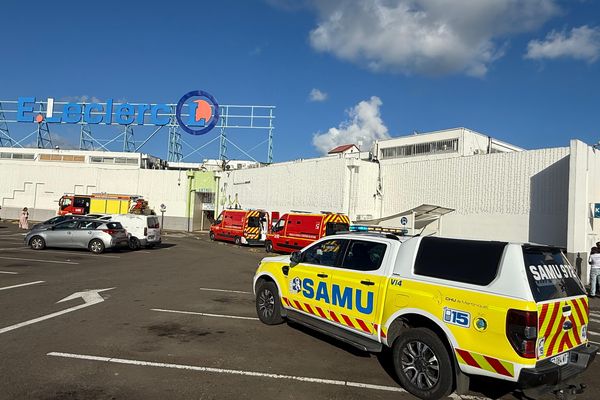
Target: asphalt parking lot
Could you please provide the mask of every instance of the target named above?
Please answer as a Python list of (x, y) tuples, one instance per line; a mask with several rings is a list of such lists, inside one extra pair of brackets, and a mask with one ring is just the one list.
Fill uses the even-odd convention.
[[(2, 353), (0, 368), (0, 399), (78, 400), (83, 399), (233, 399), (276, 398), (299, 399), (412, 399), (390, 375), (388, 357), (363, 353), (300, 327), (287, 325), (265, 326), (256, 319), (252, 291), (252, 277), (259, 261), (265, 254), (263, 250), (210, 242), (205, 235), (166, 234), (162, 246), (151, 250), (110, 252), (99, 255), (77, 250), (52, 250), (34, 251), (23, 246), (23, 235), (12, 222), (0, 221), (0, 346)], [(516, 399), (509, 387), (488, 381), (474, 381), (472, 394), (462, 397), (473, 400), (488, 398)], [(600, 388), (600, 360), (582, 378), (589, 388), (579, 399), (596, 399)], [(592, 299), (591, 339), (600, 342), (600, 300)]]

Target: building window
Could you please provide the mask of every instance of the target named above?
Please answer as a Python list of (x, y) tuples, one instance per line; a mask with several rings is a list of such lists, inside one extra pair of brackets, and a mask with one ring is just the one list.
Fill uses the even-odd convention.
[(4, 153), (0, 153), (0, 159), (7, 159), (26, 160), (34, 160), (35, 156), (34, 154), (20, 153), (12, 153), (2, 152)]
[(40, 161), (52, 161), (75, 162), (82, 163), (86, 160), (84, 156), (71, 155), (53, 154), (52, 154), (41, 154), (40, 157)]
[(136, 158), (114, 157), (90, 156), (90, 163), (116, 164), (123, 165), (133, 165), (140, 166), (140, 161)]
[(400, 158), (416, 156), (420, 156), (434, 154), (438, 154), (458, 152), (458, 138), (454, 139), (449, 139), (431, 142), (421, 143), (385, 148), (381, 149), (382, 155), (382, 159)]

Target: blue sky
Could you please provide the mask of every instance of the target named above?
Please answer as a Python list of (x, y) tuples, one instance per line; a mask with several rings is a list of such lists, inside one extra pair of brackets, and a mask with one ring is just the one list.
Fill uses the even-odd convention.
[[(330, 145), (361, 140), (365, 145), (377, 138), (464, 126), (529, 149), (567, 145), (570, 138), (578, 138), (590, 144), (600, 141), (600, 5), (593, 1), (524, 0), (480, 0), (419, 0), (311, 1), (271, 0), (267, 1), (171, 2), (103, 2), (100, 6), (77, 2), (3, 2), (0, 33), (3, 38), (0, 83), (0, 100), (16, 100), (19, 96), (52, 97), (57, 99), (98, 98), (125, 99), (132, 102), (175, 102), (185, 93), (198, 88), (212, 93), (221, 104), (276, 105), (274, 161), (317, 156)], [(229, 139), (248, 150), (266, 139), (265, 132), (230, 130)], [(167, 158), (167, 131), (150, 140), (141, 151)], [(78, 126), (50, 127), (61, 143), (78, 145)], [(184, 161), (197, 161), (218, 156), (216, 142)], [(182, 136), (194, 148), (216, 137), (215, 129), (202, 137)], [(17, 140), (36, 128), (33, 124), (9, 127)], [(94, 131), (100, 139), (117, 135), (118, 127)], [(267, 151), (264, 143), (250, 154), (264, 162)], [(135, 129), (136, 139), (142, 141), (150, 132), (142, 128)], [(240, 153), (229, 145), (229, 158), (242, 158)]]

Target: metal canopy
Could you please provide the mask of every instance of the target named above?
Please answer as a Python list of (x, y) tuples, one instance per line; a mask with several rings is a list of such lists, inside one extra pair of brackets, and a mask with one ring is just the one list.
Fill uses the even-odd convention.
[[(434, 222), (438, 222), (437, 234), (441, 233), (441, 217), (456, 210), (454, 209), (437, 205), (423, 204), (408, 210), (377, 219), (367, 220), (361, 220), (359, 224), (369, 224), (378, 225), (384, 222), (392, 222), (397, 225), (402, 225), (399, 221), (402, 217), (410, 217), (409, 222), (409, 226), (412, 231), (411, 234), (415, 234), (415, 230), (420, 230)], [(396, 219), (399, 222), (396, 224)]]

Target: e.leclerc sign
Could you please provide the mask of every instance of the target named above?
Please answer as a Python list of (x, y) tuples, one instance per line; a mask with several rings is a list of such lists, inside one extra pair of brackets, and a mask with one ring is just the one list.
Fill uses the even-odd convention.
[[(92, 124), (146, 125), (163, 126), (170, 123), (172, 115), (171, 106), (163, 103), (154, 104), (142, 103), (131, 104), (127, 103), (114, 103), (113, 99), (109, 99), (104, 103), (92, 102), (83, 104), (74, 102), (62, 104), (62, 110), (57, 109), (61, 106), (55, 103), (53, 98), (48, 98), (44, 114), (33, 110), (36, 102), (36, 97), (18, 97), (16, 121), (21, 122), (54, 123), (77, 124), (81, 123)], [(186, 93), (178, 102), (175, 111), (175, 118), (182, 129), (191, 135), (201, 135), (207, 133), (217, 124), (219, 117), (219, 107), (214, 97), (205, 91), (197, 90)], [(183, 107), (188, 104), (188, 112), (187, 116), (182, 113)]]

